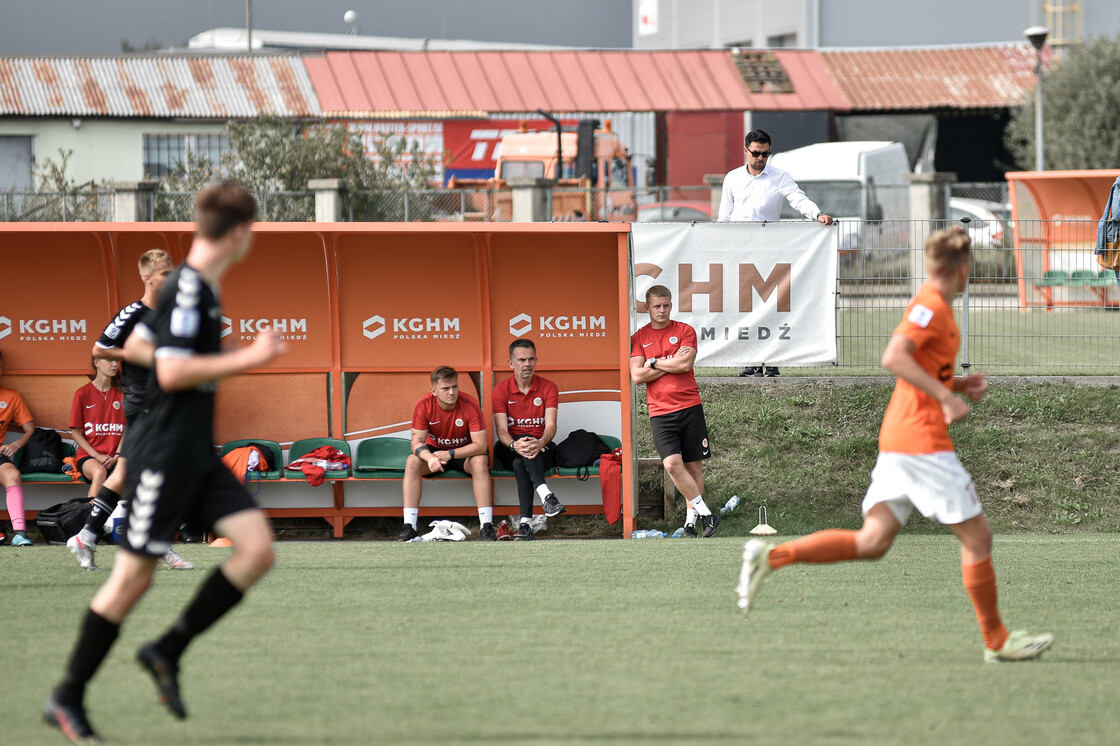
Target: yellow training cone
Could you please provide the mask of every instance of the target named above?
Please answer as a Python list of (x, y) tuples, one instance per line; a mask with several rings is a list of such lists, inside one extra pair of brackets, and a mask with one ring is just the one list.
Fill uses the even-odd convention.
[(768, 524), (768, 515), (766, 506), (759, 506), (759, 524), (749, 532), (753, 535), (773, 535), (778, 532)]

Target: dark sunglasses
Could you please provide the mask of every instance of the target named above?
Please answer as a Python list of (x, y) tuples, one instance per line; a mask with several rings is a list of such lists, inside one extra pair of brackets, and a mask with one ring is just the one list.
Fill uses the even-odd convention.
[(759, 158), (769, 158), (773, 151), (758, 152), (751, 150), (748, 147), (747, 151), (752, 157)]

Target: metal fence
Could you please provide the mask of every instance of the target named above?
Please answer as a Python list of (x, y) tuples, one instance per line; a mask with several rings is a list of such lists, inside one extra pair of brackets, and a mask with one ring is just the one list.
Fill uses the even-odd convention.
[(112, 219), (112, 191), (85, 191), (71, 192), (16, 192), (12, 191), (0, 193), (0, 212), (3, 222), (98, 222)]
[(838, 364), (846, 374), (881, 373), (879, 359), (912, 294), (925, 279), (923, 241), (930, 232), (954, 223), (963, 225), (973, 238), (971, 281), (954, 306), (962, 338), (958, 360), (962, 371), (1029, 375), (1116, 374), (1120, 368), (1120, 284), (1113, 272), (1099, 268), (1094, 253), (1096, 221), (1021, 221), (1012, 226), (1002, 221), (903, 221), (875, 223), (839, 222), (837, 240), (841, 248), (847, 235), (860, 235), (859, 250), (839, 252), (837, 316)]
[[(258, 220), (274, 222), (309, 222), (315, 220), (315, 201), (314, 192), (261, 192), (256, 195), (258, 212)], [(195, 194), (191, 192), (178, 192), (156, 191), (151, 194), (153, 220), (161, 222), (189, 222), (195, 219), (193, 206)]]

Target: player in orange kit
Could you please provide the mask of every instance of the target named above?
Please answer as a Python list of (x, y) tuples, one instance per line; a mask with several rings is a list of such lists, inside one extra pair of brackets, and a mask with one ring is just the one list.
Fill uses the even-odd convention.
[(955, 296), (967, 287), (970, 265), (970, 240), (966, 231), (957, 226), (933, 233), (924, 244), (928, 278), (911, 301), (885, 352), (881, 363), (898, 378), (880, 430), (880, 451), (863, 505), (864, 523), (858, 531), (827, 530), (770, 548), (756, 539), (746, 542), (738, 590), (740, 608), (748, 615), (764, 580), (773, 570), (795, 563), (824, 563), (882, 558), (914, 508), (950, 527), (960, 540), (963, 582), (975, 609), (985, 644), (985, 662), (1018, 661), (1037, 658), (1052, 646), (1052, 634), (1030, 635), (1020, 631), (1009, 633), (999, 616), (995, 575), (990, 556), (992, 536), (970, 476), (957, 459), (947, 425), (965, 419), (970, 407), (953, 393), (961, 393), (978, 403), (988, 387), (984, 375), (953, 376), (960, 335), (950, 306)]

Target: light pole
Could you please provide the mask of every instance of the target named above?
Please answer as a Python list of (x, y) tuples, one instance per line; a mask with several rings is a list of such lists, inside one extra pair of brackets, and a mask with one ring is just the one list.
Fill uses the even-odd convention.
[(1044, 171), (1043, 128), (1042, 75), (1042, 50), (1049, 34), (1049, 29), (1042, 26), (1032, 26), (1023, 32), (1035, 49), (1036, 53), (1036, 115), (1035, 119), (1036, 171)]

